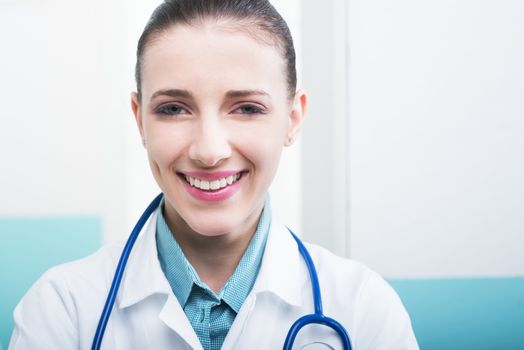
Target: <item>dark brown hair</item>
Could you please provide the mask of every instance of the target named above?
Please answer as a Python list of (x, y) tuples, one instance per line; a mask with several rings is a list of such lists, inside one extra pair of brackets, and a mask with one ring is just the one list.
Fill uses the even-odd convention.
[[(290, 31), (285, 21), (270, 3), (266, 0), (166, 0), (157, 7), (152, 14), (138, 42), (137, 51), (137, 58), (135, 70), (138, 98), (141, 99), (141, 70), (144, 52), (149, 42), (159, 34), (171, 27), (178, 24), (189, 25), (210, 19), (227, 20), (238, 23), (240, 29), (255, 37), (263, 40), (267, 43), (276, 45), (280, 51), (285, 61), (288, 90), (290, 99), (294, 96), (296, 89), (296, 79), (295, 52)], [(267, 34), (261, 37), (260, 33)]]

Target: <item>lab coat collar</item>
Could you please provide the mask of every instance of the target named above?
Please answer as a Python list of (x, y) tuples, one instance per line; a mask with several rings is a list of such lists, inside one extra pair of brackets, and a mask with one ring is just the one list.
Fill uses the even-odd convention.
[(288, 304), (296, 306), (302, 306), (302, 291), (307, 280), (307, 274), (305, 265), (300, 254), (296, 243), (285, 225), (280, 222), (276, 213), (272, 211), (272, 220), (265, 251), (258, 277), (253, 288), (252, 293), (257, 294), (268, 292), (278, 297)]
[[(286, 226), (279, 221), (277, 213), (272, 211), (272, 219), (264, 254), (259, 273), (252, 290), (254, 294), (269, 292), (277, 296), (290, 305), (302, 306), (302, 291), (308, 275), (304, 262), (298, 250), (297, 245)], [(168, 295), (173, 292), (162, 270), (158, 259), (155, 234), (158, 208), (150, 217), (133, 248), (124, 273), (121, 290), (117, 301), (119, 308), (125, 308), (137, 303), (154, 294), (163, 294)]]
[(119, 308), (125, 308), (137, 303), (149, 296), (158, 293), (167, 295), (171, 292), (171, 288), (161, 268), (157, 253), (155, 234), (157, 217), (159, 208), (150, 217), (135, 244), (130, 255), (124, 274), (118, 302)]

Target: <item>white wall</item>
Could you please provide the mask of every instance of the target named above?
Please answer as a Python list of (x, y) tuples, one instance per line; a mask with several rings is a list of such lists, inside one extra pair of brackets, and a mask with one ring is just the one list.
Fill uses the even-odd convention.
[(524, 2), (516, 0), (490, 1), (366, 1), (352, 0), (349, 7), (350, 87), (349, 131), (350, 193), (348, 248), (351, 256), (364, 262), (389, 277), (493, 276), (524, 275), (524, 73)]
[(122, 76), (113, 56), (118, 46), (118, 22), (109, 32), (102, 1), (57, 1), (25, 1), (0, 3), (0, 40), (2, 47), (0, 58), (1, 79), (0, 90), (0, 157), (2, 164), (0, 179), (0, 214), (10, 216), (103, 215), (105, 229), (113, 231), (122, 226), (121, 213), (116, 201), (124, 195), (119, 181), (123, 174), (121, 137), (117, 136), (122, 128), (119, 97), (115, 92), (115, 84)]
[(303, 158), (302, 162), (303, 180), (303, 230), (305, 239), (325, 247), (341, 256), (347, 256), (347, 221), (348, 187), (347, 134), (346, 136), (348, 103), (347, 76), (348, 59), (347, 42), (347, 0), (332, 0), (330, 1), (304, 1), (301, 6), (302, 18), (302, 39), (303, 81), (309, 97), (309, 105), (303, 132)]
[[(150, 172), (130, 108), (130, 92), (135, 89), (134, 76), (135, 53), (137, 40), (151, 12), (161, 1), (101, 1), (67, 1), (63, 0), (31, 1), (0, 1), (0, 39), (2, 51), (0, 58), (1, 82), (0, 87), (0, 158), (1, 162), (0, 183), (0, 216), (22, 216), (98, 215), (103, 218), (105, 240), (114, 240), (126, 237), (140, 214), (158, 190)], [(285, 221), (299, 230), (301, 226), (301, 206), (300, 143), (285, 151), (280, 169), (272, 189), (273, 205), (281, 209)], [(273, 2), (288, 21), (293, 33), (298, 36), (299, 15), (298, 0), (279, 0)]]

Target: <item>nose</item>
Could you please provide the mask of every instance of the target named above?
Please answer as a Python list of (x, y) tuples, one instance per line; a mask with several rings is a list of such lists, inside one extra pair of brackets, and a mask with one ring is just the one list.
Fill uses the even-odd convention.
[(199, 163), (200, 166), (208, 167), (212, 167), (216, 166), (224, 160), (231, 156), (231, 148), (228, 130), (220, 121), (215, 118), (202, 118), (195, 131), (194, 137), (189, 149), (189, 158)]

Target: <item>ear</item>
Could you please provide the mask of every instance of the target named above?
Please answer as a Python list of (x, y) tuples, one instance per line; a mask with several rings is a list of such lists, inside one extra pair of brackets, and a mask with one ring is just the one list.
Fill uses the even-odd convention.
[(142, 141), (142, 143), (145, 147), (146, 141), (145, 143), (145, 138), (143, 126), (143, 122), (141, 113), (140, 102), (138, 96), (136, 92), (132, 92), (131, 95), (131, 107), (140, 133)]
[(290, 121), (288, 127), (285, 144), (285, 146), (289, 146), (293, 144), (297, 137), (299, 132), (306, 112), (307, 104), (307, 95), (304, 90), (300, 89), (296, 93), (294, 97), (292, 108), (290, 112)]

